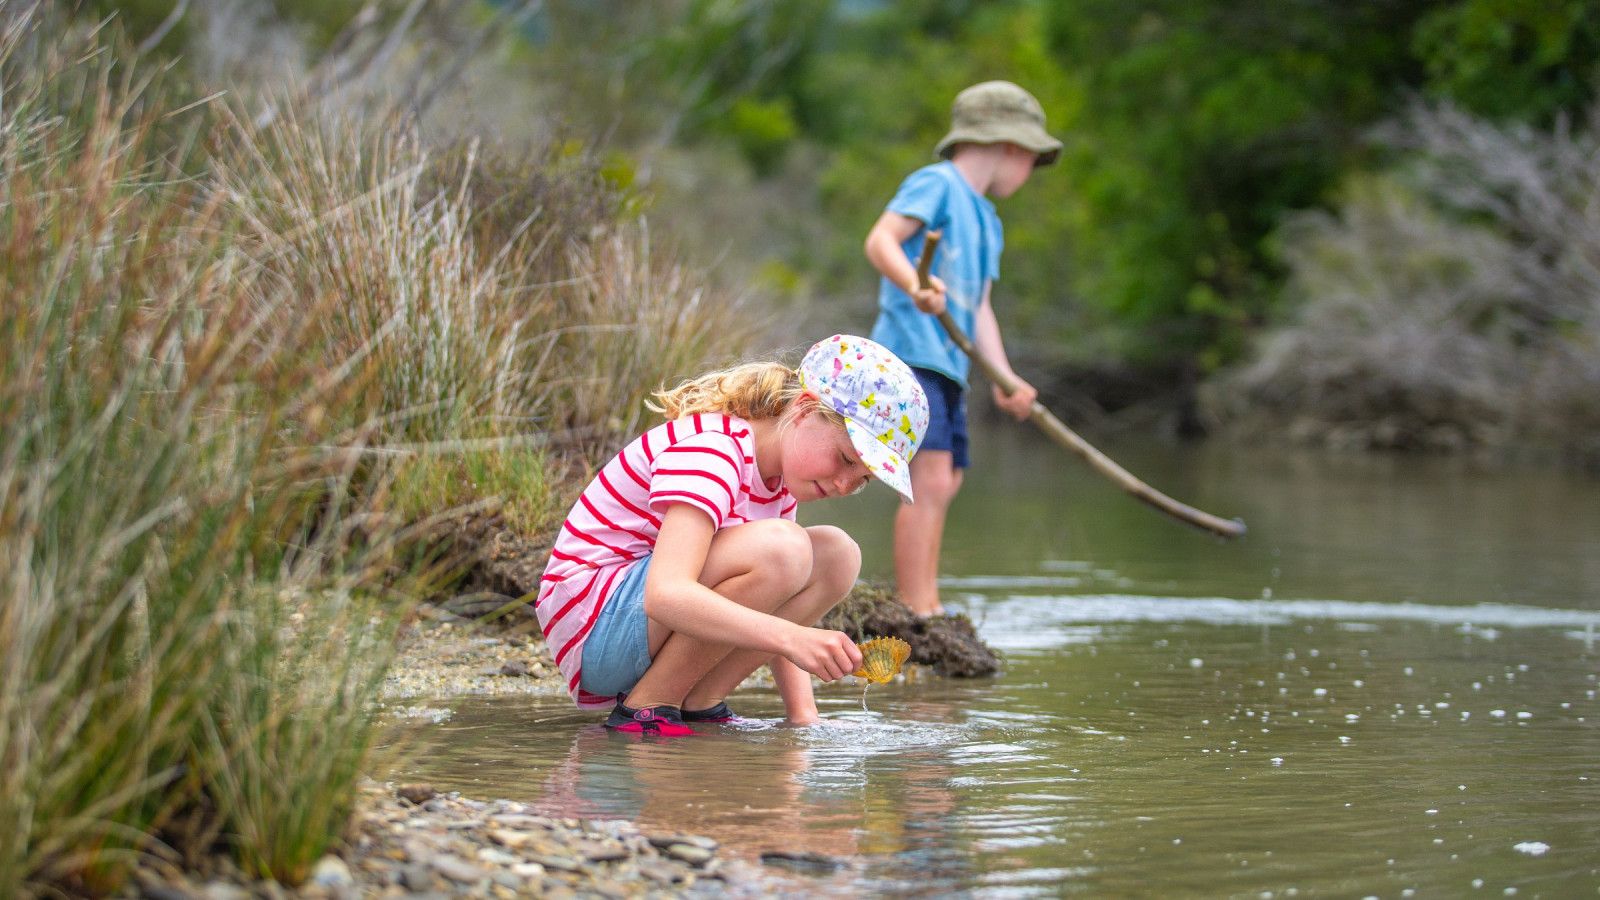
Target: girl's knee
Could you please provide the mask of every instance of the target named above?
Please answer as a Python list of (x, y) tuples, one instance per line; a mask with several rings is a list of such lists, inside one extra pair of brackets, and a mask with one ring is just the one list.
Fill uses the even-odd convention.
[(842, 597), (856, 581), (861, 568), (861, 551), (856, 541), (840, 528), (825, 525), (806, 528), (812, 550), (813, 565), (812, 579), (824, 586), (826, 592)]
[(814, 545), (805, 528), (787, 520), (767, 520), (762, 522), (750, 523), (741, 527), (761, 526), (752, 547), (746, 548), (752, 560), (758, 561), (751, 571), (773, 580), (775, 588), (786, 594), (798, 592), (810, 578), (814, 563)]

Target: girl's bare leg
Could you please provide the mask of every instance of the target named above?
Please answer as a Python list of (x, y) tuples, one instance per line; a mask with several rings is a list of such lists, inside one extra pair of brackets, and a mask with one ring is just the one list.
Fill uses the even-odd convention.
[[(831, 534), (820, 542), (828, 546), (821, 570), (815, 564), (813, 531), (784, 520), (765, 520), (719, 531), (712, 542), (699, 581), (728, 599), (752, 609), (776, 615), (794, 621), (815, 608), (813, 621), (842, 596), (842, 592), (825, 602), (825, 595), (836, 588), (838, 576), (824, 577), (839, 565)], [(628, 695), (628, 706), (684, 705), (692, 690), (728, 656), (733, 647), (668, 631), (659, 621), (649, 620), (652, 665)], [(758, 654), (759, 658), (746, 669), (745, 676), (771, 654)], [(858, 550), (854, 567), (859, 568)], [(714, 705), (721, 697), (704, 704)]]
[[(860, 551), (858, 545), (842, 530), (832, 526), (815, 526), (804, 530), (810, 539), (813, 565), (807, 584), (795, 595), (771, 610), (771, 614), (802, 625), (813, 625), (845, 596), (856, 581), (860, 568)], [(691, 690), (684, 700), (683, 708), (697, 710), (706, 709), (720, 702), (757, 668), (772, 659), (772, 654), (757, 650), (730, 650)], [(721, 587), (712, 585), (721, 594)]]

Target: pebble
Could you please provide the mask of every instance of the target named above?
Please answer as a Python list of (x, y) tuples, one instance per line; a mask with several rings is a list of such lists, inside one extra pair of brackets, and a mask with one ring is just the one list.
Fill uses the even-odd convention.
[(448, 878), (455, 881), (469, 884), (474, 883), (485, 877), (485, 873), (477, 867), (459, 858), (449, 854), (441, 854), (432, 859), (429, 864), (434, 869)]
[(713, 852), (702, 847), (685, 843), (671, 844), (666, 849), (666, 853), (671, 857), (696, 866), (702, 866), (711, 860)]
[(481, 848), (476, 855), (480, 862), (503, 866), (512, 866), (521, 862), (521, 858), (494, 848)]
[(245, 888), (241, 886), (218, 881), (211, 881), (201, 886), (200, 895), (206, 900), (253, 900), (253, 895)]
[(586, 860), (590, 862), (605, 862), (626, 859), (631, 855), (628, 849), (617, 843), (602, 843), (584, 842), (577, 845), (574, 849)]
[(405, 866), (400, 870), (400, 883), (413, 892), (422, 892), (432, 890), (434, 885), (434, 879), (430, 870), (423, 866), (414, 864)]
[(310, 877), (312, 882), (328, 887), (335, 887), (353, 884), (353, 879), (350, 871), (344, 860), (332, 855), (325, 855), (314, 866)]
[(531, 854), (527, 857), (548, 869), (554, 869), (560, 871), (576, 873), (584, 871), (583, 863), (578, 860), (571, 858), (538, 854)]
[(433, 798), (437, 793), (430, 784), (405, 784), (397, 787), (397, 795), (401, 798), (419, 806)]

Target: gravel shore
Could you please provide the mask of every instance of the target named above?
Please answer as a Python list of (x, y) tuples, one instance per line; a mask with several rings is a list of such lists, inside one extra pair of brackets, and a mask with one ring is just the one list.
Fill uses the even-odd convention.
[[(645, 832), (633, 821), (556, 819), (530, 814), (521, 804), (505, 800), (434, 794), (426, 785), (374, 785), (365, 791), (353, 823), (360, 833), (343, 855), (360, 859), (357, 867), (377, 877), (351, 883), (367, 888), (344, 895), (385, 897), (424, 894), (448, 897), (589, 897), (770, 896), (773, 879), (759, 866), (741, 860), (720, 858), (716, 841), (700, 835)], [(543, 639), (449, 621), (447, 615), (411, 630), (384, 687), (383, 698), (392, 713), (403, 717), (414, 710), (404, 702), (450, 696), (526, 694), (566, 696), (565, 686)]]
[[(343, 841), (318, 863), (307, 881), (297, 887), (248, 878), (225, 856), (217, 856), (191, 872), (156, 866), (140, 869), (126, 896), (159, 900), (333, 900), (513, 898), (586, 898), (767, 897), (808, 893), (804, 887), (757, 864), (721, 855), (717, 841), (700, 835), (648, 831), (631, 821), (547, 817), (513, 801), (436, 792), (430, 785), (368, 782), (361, 789)], [(518, 636), (514, 631), (483, 630), (445, 614), (409, 630), (381, 695), (385, 713), (400, 720), (427, 710), (407, 703), (461, 695), (566, 694), (543, 639)]]
[(479, 629), (463, 622), (439, 621), (412, 628), (404, 637), (401, 652), (391, 669), (382, 692), (383, 703), (393, 705), (412, 699), (467, 695), (538, 694), (565, 695), (565, 690), (552, 657), (541, 636), (523, 637), (514, 632)]
[(369, 898), (498, 898), (590, 898), (765, 897), (787, 892), (760, 865), (719, 857), (717, 841), (697, 835), (646, 831), (626, 820), (555, 819), (535, 814), (520, 803), (437, 794), (426, 786), (368, 783), (362, 787), (342, 845), (318, 861), (305, 883), (292, 887), (267, 880), (250, 880), (226, 857), (214, 857), (199, 872), (149, 868), (139, 871), (129, 896), (161, 900), (362, 900)]
[[(153, 900), (344, 900), (554, 897), (750, 897), (811, 896), (825, 889), (825, 878), (849, 860), (779, 850), (762, 853), (763, 865), (721, 852), (717, 841), (701, 835), (652, 832), (632, 821), (549, 817), (511, 800), (436, 792), (430, 785), (369, 782), (362, 786), (345, 835), (301, 886), (248, 880), (225, 855), (206, 860), (199, 870), (181, 871), (156, 865), (141, 869), (126, 896)], [(382, 714), (394, 721), (449, 715), (439, 704), (440, 699), (477, 695), (567, 695), (558, 671), (534, 621), (525, 618), (508, 627), (483, 627), (444, 609), (424, 606), (422, 617), (408, 628), (381, 693)], [(998, 661), (963, 615), (916, 621), (885, 589), (860, 586), (823, 624), (858, 638), (890, 634), (911, 642), (914, 653), (908, 676), (924, 666), (958, 676), (993, 673)], [(752, 683), (771, 682), (764, 668), (752, 676)]]

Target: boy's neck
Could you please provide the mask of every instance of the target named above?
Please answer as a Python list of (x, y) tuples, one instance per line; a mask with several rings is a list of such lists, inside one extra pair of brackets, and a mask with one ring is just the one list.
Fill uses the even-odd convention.
[(979, 194), (987, 196), (995, 180), (996, 175), (1005, 155), (1004, 145), (998, 144), (981, 145), (969, 144), (959, 145), (951, 158), (952, 163), (971, 187)]

